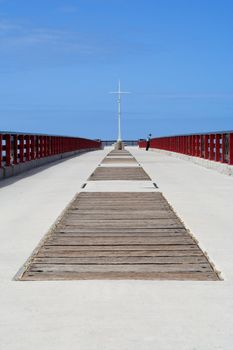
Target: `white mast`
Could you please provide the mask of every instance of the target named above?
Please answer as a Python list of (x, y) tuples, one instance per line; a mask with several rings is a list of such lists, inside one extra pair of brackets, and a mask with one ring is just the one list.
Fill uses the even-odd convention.
[(118, 91), (116, 92), (110, 92), (110, 93), (119, 95), (118, 96), (118, 101), (117, 99), (118, 103), (118, 137), (117, 141), (121, 141), (121, 95), (125, 94), (129, 94), (131, 92), (127, 92), (121, 91), (121, 82), (119, 79), (118, 86)]

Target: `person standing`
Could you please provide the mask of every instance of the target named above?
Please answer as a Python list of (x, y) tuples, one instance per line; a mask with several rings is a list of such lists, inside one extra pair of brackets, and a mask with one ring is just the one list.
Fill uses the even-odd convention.
[(149, 134), (146, 142), (146, 151), (148, 151), (150, 147), (151, 135), (152, 134)]

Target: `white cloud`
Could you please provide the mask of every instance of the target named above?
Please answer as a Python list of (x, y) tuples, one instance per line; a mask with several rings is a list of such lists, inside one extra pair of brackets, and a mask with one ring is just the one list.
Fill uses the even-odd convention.
[(196, 93), (190, 94), (163, 94), (145, 93), (135, 93), (138, 95), (146, 95), (154, 97), (152, 98), (165, 99), (196, 99), (220, 98), (228, 98), (233, 99), (233, 94), (231, 93), (200, 93), (194, 94)]
[(41, 28), (30, 28), (26, 26), (21, 25), (10, 22), (0, 18), (0, 51), (5, 52), (9, 50), (13, 50), (31, 48), (36, 48), (40, 49), (45, 48), (49, 50), (54, 49), (61, 51), (65, 51), (69, 50), (81, 53), (90, 54), (96, 50), (97, 44), (90, 37), (88, 38), (84, 35), (77, 32), (70, 31), (58, 29), (39, 27)]
[[(31, 24), (26, 23), (19, 19), (16, 21), (11, 21), (0, 16), (0, 57), (2, 61), (6, 58), (5, 62), (8, 67), (10, 61), (19, 64), (21, 62), (30, 62), (27, 64), (43, 64), (42, 62), (48, 61), (52, 62), (51, 57), (56, 62), (64, 62), (65, 59), (68, 62), (77, 62), (77, 60), (98, 60), (107, 62), (110, 58), (114, 60), (119, 56), (119, 52), (130, 55), (140, 52), (141, 53), (145, 52), (145, 47), (139, 44), (113, 38), (109, 41), (109, 36), (104, 33), (100, 34), (95, 32), (90, 34), (74, 31), (62, 29), (58, 27), (36, 27)], [(0, 72), (3, 66), (1, 64)]]
[(2, 35), (8, 33), (12, 31), (18, 30), (22, 27), (18, 26), (20, 25), (14, 24), (6, 20), (2, 19), (0, 19), (0, 35)]
[(58, 9), (60, 12), (70, 14), (68, 13), (72, 14), (70, 13), (76, 13), (78, 11), (78, 7), (73, 5), (64, 5), (58, 8)]

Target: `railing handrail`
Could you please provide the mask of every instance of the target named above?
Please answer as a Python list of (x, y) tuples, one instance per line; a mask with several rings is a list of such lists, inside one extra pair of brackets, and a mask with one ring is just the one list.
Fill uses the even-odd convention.
[[(227, 163), (230, 165), (233, 165), (233, 131), (224, 131), (220, 132), (212, 132), (195, 134), (191, 134), (168, 136), (161, 137), (151, 138), (150, 145), (151, 148), (155, 148), (171, 152), (179, 153), (195, 157), (204, 158), (204, 159), (218, 162)], [(146, 140), (139, 140), (138, 144), (140, 148), (145, 148), (147, 144)]]
[[(219, 131), (203, 132), (191, 133), (179, 134), (175, 134), (165, 135), (154, 137), (152, 135), (152, 139), (157, 138), (155, 139), (164, 138), (172, 137), (185, 136), (202, 135), (220, 134), (228, 134), (233, 133), (233, 130), (222, 130), (224, 131)], [(142, 138), (144, 139), (139, 139), (142, 140), (146, 140), (146, 138)]]
[(49, 136), (58, 137), (75, 138), (83, 139), (85, 140), (100, 141), (100, 139), (91, 139), (85, 138), (81, 136), (62, 135), (58, 134), (54, 134), (36, 133), (23, 132), (9, 131), (1, 131), (0, 129), (0, 134), (5, 135), (25, 135), (34, 136), (32, 135), (39, 136)]
[(79, 151), (87, 149), (97, 149), (101, 148), (101, 140), (93, 140), (80, 137), (64, 136), (60, 136), (41, 134), (28, 133), (20, 132), (21, 133), (0, 131), (0, 168), (4, 168), (21, 163), (23, 163), (47, 157), (56, 156), (56, 155)]

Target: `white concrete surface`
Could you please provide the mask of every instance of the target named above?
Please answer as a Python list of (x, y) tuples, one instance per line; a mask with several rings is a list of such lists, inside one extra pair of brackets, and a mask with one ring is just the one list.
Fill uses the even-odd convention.
[(157, 190), (158, 191), (154, 186), (152, 181), (88, 181), (86, 187), (82, 190), (85, 192), (153, 192)]
[(186, 224), (198, 238), (202, 247), (207, 250), (211, 258), (222, 272), (225, 280), (218, 282), (142, 281), (71, 281), (49, 282), (20, 282), (12, 281), (13, 276), (28, 257), (59, 214), (72, 198), (107, 152), (101, 151), (90, 153), (71, 159), (30, 176), (7, 182), (10, 185), (0, 188), (0, 257), (1, 261), (0, 278), (0, 350), (26, 350), (30, 349), (57, 350), (71, 349), (86, 350), (175, 350), (232, 350), (233, 338), (233, 248), (232, 217), (233, 179), (190, 163), (153, 152), (147, 152), (131, 148), (132, 152), (157, 184)]
[(136, 163), (106, 163), (108, 164), (102, 163), (104, 164), (100, 164), (99, 166), (104, 167), (112, 167), (110, 168), (115, 167), (139, 167), (140, 165)]
[(210, 169), (214, 170), (218, 172), (229, 176), (233, 176), (233, 165), (228, 165), (227, 163), (223, 163), (210, 160), (198, 157), (186, 155), (184, 154), (174, 152), (163, 150), (150, 149), (150, 151), (155, 151), (155, 152), (164, 154), (173, 157), (185, 160)]

